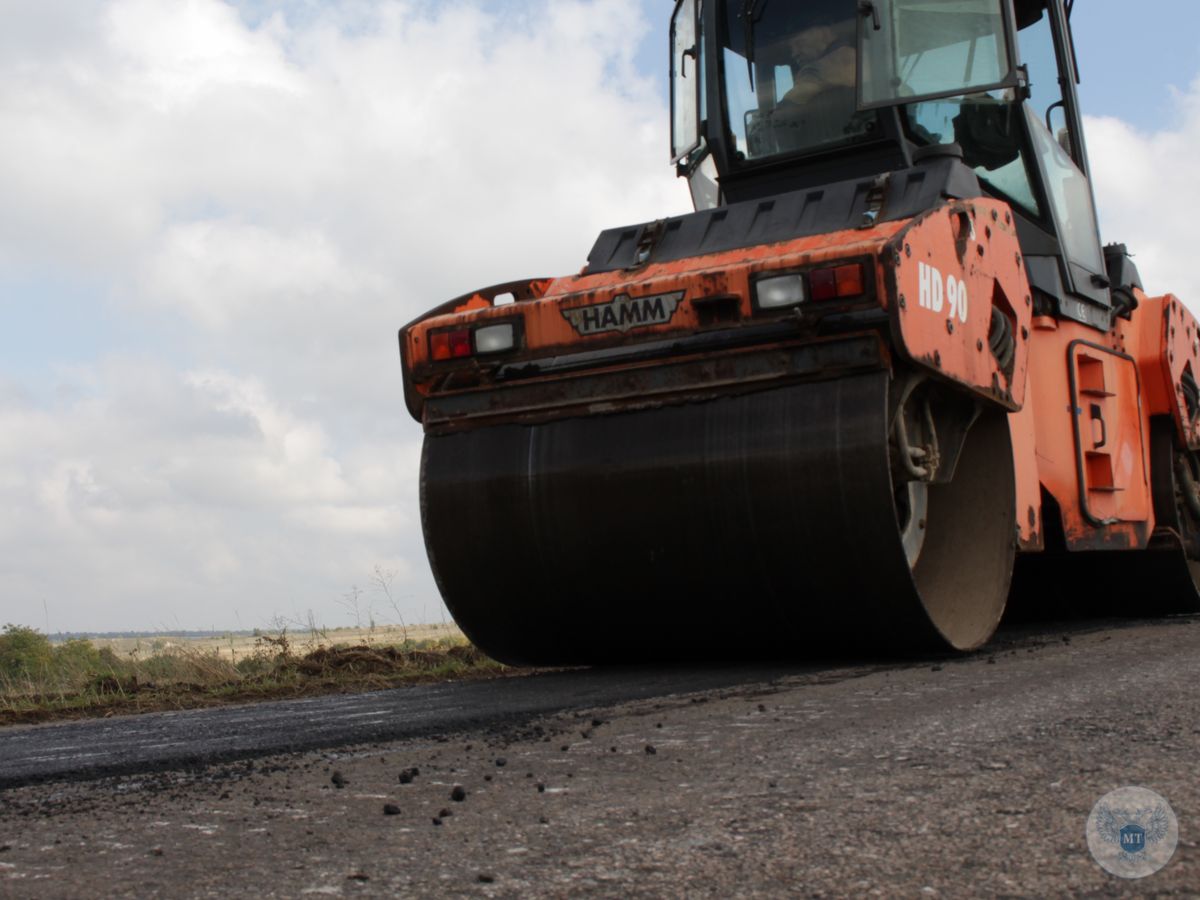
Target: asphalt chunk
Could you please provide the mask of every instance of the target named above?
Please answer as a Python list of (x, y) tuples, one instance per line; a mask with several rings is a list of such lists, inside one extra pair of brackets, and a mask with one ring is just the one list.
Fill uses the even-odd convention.
[(393, 816), (401, 814), (402, 811), (400, 807), (391, 803), (383, 805), (383, 814), (386, 816)]

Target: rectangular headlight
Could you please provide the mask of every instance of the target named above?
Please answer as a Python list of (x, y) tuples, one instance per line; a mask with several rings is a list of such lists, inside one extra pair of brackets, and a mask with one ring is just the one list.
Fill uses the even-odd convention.
[(474, 334), (476, 353), (481, 354), (499, 353), (513, 349), (515, 345), (515, 330), (512, 322), (481, 327), (475, 330)]
[(806, 301), (806, 292), (803, 277), (799, 274), (787, 274), (760, 279), (755, 284), (755, 290), (757, 305), (759, 309), (775, 309), (798, 305)]

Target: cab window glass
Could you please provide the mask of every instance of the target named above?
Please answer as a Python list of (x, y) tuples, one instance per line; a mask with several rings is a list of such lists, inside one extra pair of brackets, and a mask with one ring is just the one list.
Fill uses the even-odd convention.
[(858, 111), (856, 101), (858, 0), (807, 0), (803, 3), (761, 2), (752, 3), (727, 2), (721, 35), (721, 59), (729, 126), (738, 161), (751, 161), (778, 155), (825, 150), (873, 138), (878, 132), (878, 114)]
[(864, 55), (863, 65), (862, 98), (864, 105), (890, 104), (905, 97), (920, 99), (994, 89), (1011, 83), (1011, 69), (1003, 14), (1000, 0), (875, 0), (864, 9), (861, 36)]
[(695, 147), (699, 140), (699, 123), (698, 108), (701, 96), (700, 55), (696, 23), (697, 5), (696, 0), (684, 0), (678, 6), (672, 23), (671, 44), (672, 128), (672, 156), (677, 159)]
[(1064, 151), (1073, 155), (1063, 100), (1050, 16), (1041, 2), (1027, 2), (1018, 6), (1018, 39), (1021, 58), (1028, 71), (1030, 97), (1028, 101), (1034, 111), (1045, 124)]
[(911, 104), (906, 109), (908, 133), (919, 144), (958, 144), (963, 150), (965, 163), (973, 168), (981, 179), (1005, 197), (1039, 218), (1041, 211), (1029, 172), (1027, 156), (1022, 152), (1022, 122), (1018, 105), (1014, 102), (1011, 89)]
[(1099, 237), (1099, 231), (1090, 186), (1085, 177), (1030, 107), (1029, 112), (1029, 128), (1041, 166), (1061, 241), (1068, 260), (1084, 267), (1092, 273), (1104, 273), (1105, 267)]

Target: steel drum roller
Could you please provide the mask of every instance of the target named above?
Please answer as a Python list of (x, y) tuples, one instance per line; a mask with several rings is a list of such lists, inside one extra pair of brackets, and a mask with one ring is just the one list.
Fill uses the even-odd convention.
[(446, 603), (468, 637), (497, 659), (515, 663), (591, 663), (664, 656), (701, 658), (866, 650), (888, 653), (983, 643), (1000, 617), (1013, 551), (1011, 451), (1003, 418), (983, 418), (974, 426), (952, 484), (929, 488), (928, 533), (918, 562), (910, 570), (898, 524), (888, 453), (888, 375), (878, 372), (640, 411), (568, 418), (534, 425), (507, 424), (426, 438), (422, 464), (422, 517), (430, 560)]

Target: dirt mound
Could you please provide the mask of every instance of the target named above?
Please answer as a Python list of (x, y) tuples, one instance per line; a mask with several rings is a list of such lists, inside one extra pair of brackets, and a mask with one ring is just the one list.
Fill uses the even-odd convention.
[(404, 650), (393, 647), (378, 648), (365, 645), (347, 647), (321, 647), (307, 654), (296, 662), (296, 670), (303, 674), (313, 676), (350, 672), (358, 674), (388, 674), (407, 673), (415, 670), (431, 670), (454, 663), (472, 664), (483, 658), (481, 653), (472, 646), (457, 646), (441, 649)]

